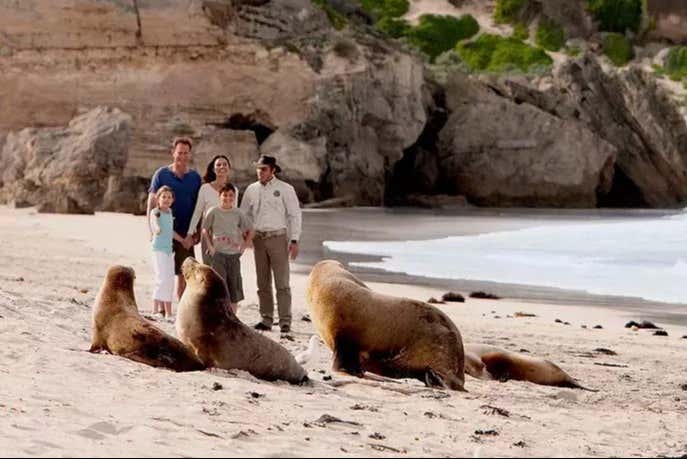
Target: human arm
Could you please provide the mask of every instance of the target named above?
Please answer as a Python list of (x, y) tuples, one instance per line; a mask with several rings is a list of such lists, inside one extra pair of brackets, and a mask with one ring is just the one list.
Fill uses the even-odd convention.
[(149, 239), (152, 240), (153, 234), (153, 230), (151, 216), (151, 212), (156, 206), (156, 200), (155, 193), (149, 193), (148, 197), (146, 213), (147, 219), (149, 223), (148, 225), (149, 235)]
[(159, 235), (161, 232), (161, 228), (159, 224), (159, 218), (160, 216), (159, 211), (154, 210), (149, 213), (149, 221), (150, 235), (152, 240), (153, 235)]
[(302, 223), (302, 214), (297, 196), (293, 187), (289, 187), (288, 193), (284, 193), (284, 201), (286, 212), (288, 231), (287, 231), (290, 236), (290, 240), (288, 248), (289, 256), (291, 260), (295, 260), (297, 258), (299, 251), (299, 241), (301, 233)]
[(202, 226), (201, 235), (205, 239), (207, 247), (207, 251), (210, 255), (214, 255), (216, 250), (213, 241), (213, 237), (212, 228), (213, 226), (215, 213), (214, 212), (214, 208), (211, 208), (206, 214), (202, 221)]
[(152, 240), (153, 234), (153, 229), (150, 223), (151, 212), (157, 205), (156, 193), (161, 186), (160, 176), (160, 172), (158, 169), (153, 175), (148, 191), (148, 196), (146, 210), (147, 221), (149, 222), (148, 226), (149, 234), (149, 240)]
[(200, 224), (204, 213), (205, 213), (208, 203), (206, 193), (204, 187), (201, 187), (197, 199), (191, 219), (189, 227), (188, 235), (191, 236), (195, 235), (200, 228)]
[(204, 237), (206, 242), (207, 248), (207, 254), (208, 252), (211, 256), (215, 256), (216, 250), (212, 242), (212, 235), (210, 230), (206, 228), (202, 228), (202, 237)]

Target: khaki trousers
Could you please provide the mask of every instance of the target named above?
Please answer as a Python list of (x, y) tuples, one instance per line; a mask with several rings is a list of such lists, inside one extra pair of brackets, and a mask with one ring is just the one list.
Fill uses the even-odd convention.
[(274, 302), (272, 286), (272, 276), (274, 276), (279, 317), (279, 326), (291, 325), (292, 318), (291, 311), (292, 300), (289, 279), (290, 272), (288, 250), (288, 242), (286, 234), (265, 238), (255, 237), (253, 242), (258, 291), (260, 313), (262, 318), (262, 323), (268, 326), (273, 326)]

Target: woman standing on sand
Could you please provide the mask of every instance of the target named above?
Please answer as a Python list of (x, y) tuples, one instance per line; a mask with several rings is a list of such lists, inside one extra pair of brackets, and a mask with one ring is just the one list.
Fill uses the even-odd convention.
[[(195, 208), (190, 222), (189, 235), (194, 235), (199, 228), (202, 220), (210, 208), (219, 206), (219, 192), (222, 187), (229, 182), (229, 178), (231, 171), (231, 163), (227, 156), (223, 155), (216, 155), (207, 165), (206, 172), (203, 178), (203, 184), (200, 188)], [(208, 253), (205, 238), (201, 238), (201, 258), (203, 263), (207, 264), (211, 264), (211, 257)], [(236, 200), (238, 203), (238, 188), (234, 186), (235, 192)]]

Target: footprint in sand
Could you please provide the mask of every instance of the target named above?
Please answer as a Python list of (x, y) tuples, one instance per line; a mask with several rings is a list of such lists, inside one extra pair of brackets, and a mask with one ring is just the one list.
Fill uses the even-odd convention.
[(117, 435), (131, 430), (134, 426), (128, 426), (118, 429), (114, 424), (102, 421), (93, 424), (84, 429), (82, 429), (76, 432), (77, 434), (90, 439), (99, 440), (106, 438), (106, 435)]

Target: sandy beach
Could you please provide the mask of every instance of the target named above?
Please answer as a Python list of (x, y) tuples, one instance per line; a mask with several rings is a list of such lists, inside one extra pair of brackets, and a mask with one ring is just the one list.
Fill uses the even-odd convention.
[[(94, 216), (36, 214), (35, 210), (0, 207), (0, 343), (0, 450), (3, 456), (263, 456), (354, 457), (427, 456), (544, 456), (548, 457), (677, 456), (687, 454), (687, 343), (687, 326), (677, 320), (657, 323), (668, 331), (669, 337), (653, 336), (650, 330), (633, 331), (622, 327), (627, 320), (649, 317), (639, 313), (642, 304), (568, 294), (556, 305), (554, 289), (541, 290), (535, 301), (522, 301), (528, 290), (518, 290), (499, 301), (468, 299), (466, 303), (439, 305), (458, 326), (465, 342), (483, 342), (549, 359), (596, 392), (540, 386), (524, 382), (481, 381), (466, 376), (466, 393), (425, 389), (419, 382), (407, 380), (375, 387), (357, 382), (333, 388), (328, 382), (350, 379), (330, 372), (331, 353), (322, 345), (306, 365), (313, 383), (302, 387), (259, 381), (246, 373), (211, 370), (180, 374), (139, 364), (116, 356), (87, 353), (91, 335), (91, 307), (108, 265), (131, 265), (137, 273), (135, 289), (140, 311), (149, 313), (153, 278), (144, 218), (121, 214), (99, 213)], [(372, 211), (367, 221), (359, 217), (366, 211), (312, 211), (305, 214), (304, 252), (292, 275), (294, 306), (293, 341), (281, 338), (277, 331), (266, 334), (294, 353), (303, 352), (313, 331), (312, 323), (300, 320), (307, 311), (304, 293), (309, 265), (317, 259), (320, 240), (356, 238), (350, 227), (377, 229), (380, 240), (388, 233)], [(395, 277), (396, 282), (375, 282), (385, 277), (364, 276), (376, 291), (424, 300), (445, 293), (445, 285), (425, 285), (409, 278)], [(254, 268), (250, 252), (242, 258), (246, 298), (239, 310), (239, 318), (251, 326), (258, 318)], [(397, 225), (399, 239), (412, 230), (430, 237), (452, 229), (428, 213), (413, 225)], [(486, 231), (504, 224), (502, 219), (477, 214), (461, 231)], [(514, 219), (507, 226), (529, 225), (533, 222)], [(517, 311), (532, 313), (537, 317), (513, 317)], [(173, 324), (161, 323), (162, 328), (174, 335)], [(607, 355), (598, 348), (612, 349), (618, 355)], [(393, 390), (400, 387), (412, 391), (410, 395)], [(327, 422), (326, 414), (344, 422)], [(393, 215), (382, 223), (394, 224)]]

